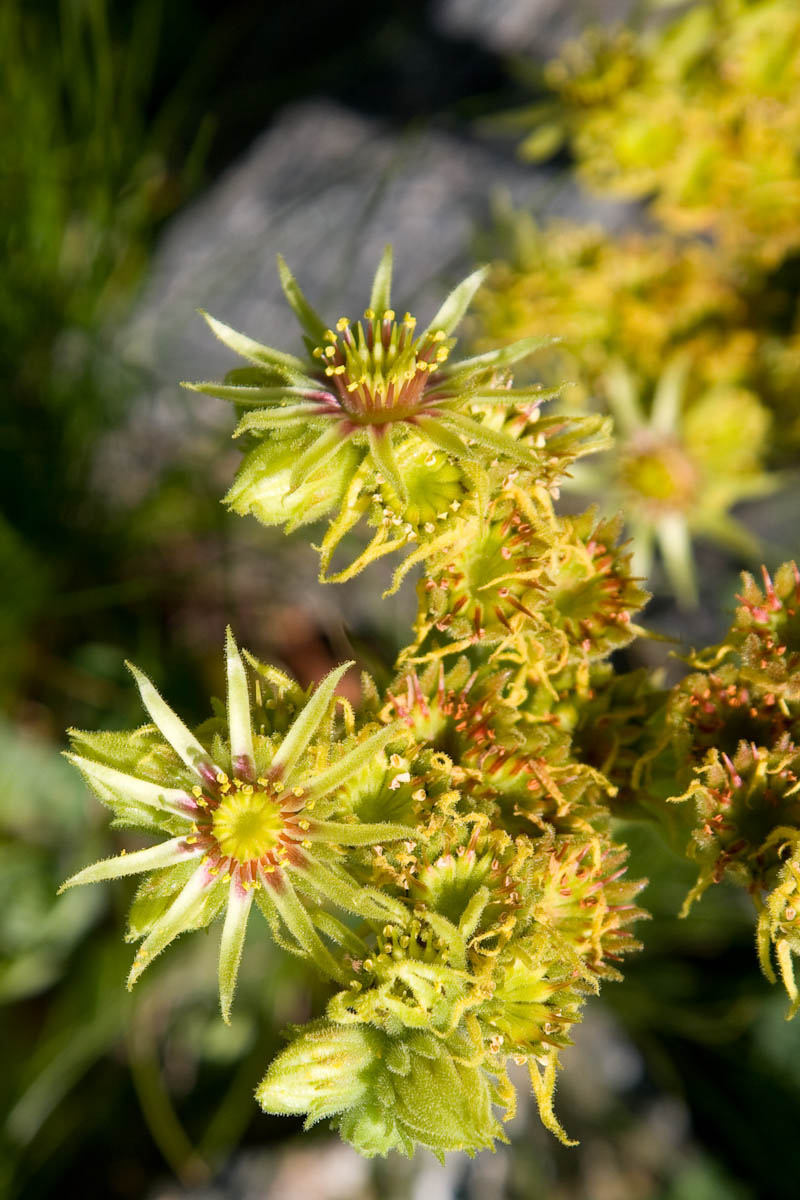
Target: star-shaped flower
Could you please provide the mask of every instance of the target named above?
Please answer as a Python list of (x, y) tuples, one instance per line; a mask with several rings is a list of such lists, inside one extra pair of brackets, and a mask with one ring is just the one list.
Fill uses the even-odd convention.
[(392, 250), (388, 245), (378, 266), (362, 321), (341, 316), (330, 329), (308, 302), (283, 259), (278, 260), (283, 290), (303, 329), (307, 355), (303, 358), (263, 345), (203, 313), (215, 335), (252, 365), (229, 372), (225, 383), (201, 382), (183, 386), (234, 402), (244, 413), (235, 434), (257, 438), (226, 500), (239, 514), (252, 513), (266, 524), (285, 524), (291, 529), (340, 508), (347, 529), (362, 516), (361, 497), (378, 495), (404, 525), (402, 540), (429, 538), (430, 513), (413, 519), (419, 504), (419, 476), (422, 463), (446, 460), (458, 467), (454, 478), (447, 477), (448, 502), (474, 490), (474, 475), (496, 461), (537, 471), (541, 463), (535, 449), (484, 421), (487, 410), (510, 405), (532, 406), (560, 389), (513, 389), (507, 368), (554, 339), (533, 336), (461, 361), (452, 361), (453, 334), (487, 272), (483, 268), (470, 275), (453, 290), (422, 333), (410, 312), (400, 319), (391, 307)]
[[(403, 825), (360, 822), (337, 797), (337, 789), (378, 757), (398, 731), (394, 725), (338, 741), (328, 733), (335, 690), (350, 663), (333, 670), (308, 699), (296, 688), (302, 705), (284, 733), (265, 733), (260, 681), (255, 685), (253, 704), (244, 662), (229, 629), (227, 641), (227, 736), (215, 735), (210, 746), (189, 730), (140, 671), (132, 667), (144, 704), (156, 727), (126, 735), (73, 735), (77, 746), (89, 753), (67, 755), (121, 822), (161, 830), (172, 836), (158, 845), (107, 859), (85, 868), (65, 883), (65, 887), (144, 872), (158, 872), (150, 889), (146, 881), (134, 906), (131, 935), (145, 935), (128, 978), (130, 988), (153, 958), (183, 931), (205, 927), (225, 907), (219, 962), (219, 984), (223, 1017), (228, 1020), (249, 914), (254, 897), (274, 931), (285, 926), (294, 947), (341, 984), (347, 973), (320, 938), (312, 918), (321, 898), (368, 919), (384, 919), (385, 909), (371, 889), (359, 886), (341, 865), (341, 849), (389, 842), (414, 832)], [(114, 757), (128, 767), (138, 741), (146, 748), (132, 774), (113, 765)]]

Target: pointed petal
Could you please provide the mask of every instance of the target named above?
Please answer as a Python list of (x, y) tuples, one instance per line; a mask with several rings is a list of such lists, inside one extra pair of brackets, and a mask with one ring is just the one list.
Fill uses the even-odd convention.
[(698, 596), (690, 533), (685, 517), (679, 513), (660, 518), (655, 530), (657, 542), (663, 558), (666, 572), (680, 605), (684, 607), (694, 607), (698, 602)]
[(173, 940), (181, 933), (194, 927), (194, 921), (202, 909), (212, 887), (219, 886), (219, 881), (209, 878), (205, 870), (198, 867), (167, 910), (155, 924), (135, 955), (134, 962), (128, 977), (127, 985), (130, 990), (151, 961)]
[(543, 347), (557, 343), (560, 339), (552, 337), (527, 337), (502, 347), (463, 360), (444, 363), (437, 374), (447, 377), (463, 372), (470, 372), (480, 369), (510, 365), (527, 357)]
[[(303, 879), (297, 882), (301, 888), (305, 879), (329, 900), (349, 912), (370, 920), (384, 921), (402, 919), (406, 914), (401, 904), (386, 897), (375, 889), (356, 884), (346, 873), (307, 855), (307, 866), (303, 874)], [(312, 920), (319, 924), (315, 913)]]
[(230, 1014), (253, 896), (252, 890), (243, 888), (235, 876), (230, 882), (226, 914), (221, 938), (218, 975), (220, 1000), (222, 1017), (226, 1024), (230, 1024)]
[(125, 664), (133, 675), (138, 685), (144, 705), (156, 725), (166, 740), (185, 763), (202, 777), (210, 772), (216, 775), (219, 771), (206, 750), (163, 699), (148, 678), (136, 667), (129, 662)]
[(451, 291), (423, 333), (423, 337), (438, 330), (448, 335), (457, 327), (465, 314), (474, 296), (486, 277), (489, 267), (484, 267), (475, 271), (466, 278)]
[(246, 335), (240, 333), (212, 316), (203, 310), (199, 310), (214, 334), (231, 350), (259, 366), (264, 366), (275, 369), (294, 379), (298, 377), (306, 378), (306, 364), (296, 356), (262, 345)]
[(255, 776), (255, 762), (251, 718), (250, 698), (245, 667), (229, 625), (226, 632), (226, 658), (228, 701), (228, 721), (233, 772), (242, 779), (252, 781)]
[(317, 344), (322, 343), (327, 328), (321, 318), (307, 300), (291, 271), (282, 256), (278, 253), (277, 261), (281, 285), (287, 300), (304, 329)]
[(368, 431), (370, 451), (375, 464), (387, 483), (391, 486), (401, 503), (406, 504), (408, 499), (406, 486), (398, 467), (391, 443), (391, 436), (387, 426), (385, 433), (381, 431), (375, 426), (369, 425)]
[[(478, 394), (469, 396), (468, 404), (491, 405), (516, 405), (520, 406), (543, 402), (557, 397), (564, 391), (565, 383), (548, 388), (537, 386), (529, 388), (481, 388)], [(446, 401), (443, 407), (448, 406)]]
[(458, 459), (470, 457), (470, 451), (464, 442), (460, 439), (456, 433), (444, 427), (440, 420), (434, 417), (421, 417), (416, 420), (416, 425), (425, 437), (446, 453)]
[(629, 436), (647, 424), (637, 393), (635, 382), (629, 371), (620, 362), (613, 362), (606, 373), (605, 382), (606, 399), (619, 433), (625, 436)]
[(390, 302), (393, 262), (393, 253), (392, 246), (387, 243), (375, 273), (370, 296), (370, 307), (379, 318), (390, 307)]
[(325, 717), (334, 695), (335, 690), (347, 670), (354, 665), (353, 661), (348, 661), (332, 671), (320, 682), (311, 698), (297, 716), (272, 760), (271, 771), (276, 774), (280, 771), (287, 780)]
[(650, 425), (653, 430), (663, 434), (674, 434), (678, 425), (685, 382), (689, 365), (688, 358), (683, 355), (677, 355), (668, 365), (661, 375), (653, 398)]
[(313, 442), (299, 457), (292, 471), (289, 488), (293, 489), (305, 482), (306, 478), (320, 469), (324, 464), (328, 462), (345, 446), (347, 439), (337, 420)]
[[(373, 734), (364, 741), (351, 749), (339, 760), (298, 785), (304, 791), (303, 806), (309, 796), (321, 797), (335, 790), (375, 758), (389, 741), (398, 736), (396, 726), (388, 726)], [(345, 668), (339, 668), (342, 673)]]
[(118, 878), (132, 874), (159, 869), (180, 863), (201, 853), (201, 849), (186, 845), (185, 837), (177, 837), (152, 847), (102, 860), (85, 868), (60, 885), (59, 893), (74, 886)]
[(288, 929), (299, 945), (324, 973), (341, 982), (344, 975), (342, 970), (317, 934), (309, 917), (298, 897), (288, 876), (284, 870), (278, 886), (272, 887), (262, 873), (261, 882)]
[(123, 798), (144, 804), (157, 810), (171, 813), (191, 820), (191, 813), (196, 810), (196, 804), (188, 791), (177, 788), (166, 788), (153, 782), (129, 775), (116, 769), (72, 753), (67, 753), (63, 756), (79, 769), (91, 786), (97, 784), (104, 789), (109, 789), (114, 793), (120, 793)]
[(509, 436), (460, 413), (448, 411), (442, 414), (442, 421), (453, 426), (466, 437), (473, 439), (499, 456), (512, 459), (536, 470), (541, 466), (539, 457), (533, 450)]
[(291, 385), (279, 386), (247, 386), (209, 381), (192, 382), (184, 381), (179, 385), (185, 389), (223, 399), (248, 407), (278, 405), (284, 398), (298, 398), (308, 400), (327, 398), (327, 394), (319, 388), (300, 387)]
[(305, 836), (312, 841), (323, 841), (330, 844), (344, 846), (379, 845), (385, 842), (419, 837), (413, 827), (392, 823), (345, 823), (320, 821), (315, 823)]
[(247, 432), (268, 431), (275, 426), (310, 425), (318, 415), (316, 408), (311, 403), (281, 406), (265, 409), (259, 409), (246, 413), (241, 419), (232, 436), (236, 438)]

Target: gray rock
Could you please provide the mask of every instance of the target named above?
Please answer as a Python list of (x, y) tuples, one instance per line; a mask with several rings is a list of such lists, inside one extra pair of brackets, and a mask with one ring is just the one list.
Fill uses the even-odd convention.
[(555, 0), (467, 0), (437, 0), (434, 10), (434, 21), (447, 34), (477, 41), (497, 52), (510, 55), (524, 54), (539, 59), (546, 59), (556, 54), (564, 41), (576, 37), (587, 24), (611, 25), (625, 21), (635, 7), (634, 0), (589, 0), (585, 3)]

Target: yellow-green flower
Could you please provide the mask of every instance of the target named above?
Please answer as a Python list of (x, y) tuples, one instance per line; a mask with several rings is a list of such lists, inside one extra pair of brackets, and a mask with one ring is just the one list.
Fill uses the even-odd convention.
[(420, 501), (420, 471), (438, 464), (437, 486), (444, 506), (475, 487), (475, 475), (495, 461), (536, 470), (540, 462), (535, 449), (485, 421), (486, 410), (511, 405), (533, 406), (559, 389), (512, 389), (508, 367), (553, 339), (532, 337), (459, 361), (453, 361), (454, 332), (487, 271), (476, 270), (452, 291), (428, 325), (418, 333), (416, 318), (407, 312), (401, 319), (391, 307), (392, 250), (388, 246), (379, 264), (362, 320), (342, 316), (329, 328), (306, 299), (284, 261), (278, 259), (282, 288), (304, 331), (307, 355), (300, 357), (267, 347), (204, 314), (213, 332), (251, 366), (230, 372), (225, 383), (204, 382), (184, 385), (233, 402), (245, 412), (235, 433), (256, 440), (226, 500), (240, 515), (251, 512), (266, 524), (285, 524), (290, 528), (343, 508), (324, 549), (327, 561), (344, 533), (357, 522), (377, 498), (403, 528), (391, 531), (391, 550), (412, 540), (429, 541), (427, 505)]
[(131, 913), (131, 936), (144, 938), (128, 978), (131, 987), (155, 956), (183, 931), (203, 928), (225, 908), (219, 963), (219, 984), (223, 1016), (228, 1019), (250, 910), (255, 899), (273, 929), (287, 929), (293, 949), (311, 958), (322, 972), (342, 983), (347, 973), (322, 941), (307, 910), (322, 898), (365, 917), (383, 918), (385, 910), (370, 888), (359, 887), (340, 865), (340, 849), (405, 837), (412, 831), (403, 825), (361, 822), (337, 800), (338, 789), (365, 765), (380, 757), (396, 731), (391, 726), (345, 740), (326, 737), (335, 690), (350, 663), (331, 672), (308, 699), (299, 692), (300, 707), (287, 729), (267, 733), (258, 682), (252, 701), (245, 664), (229, 630), (227, 644), (227, 727), (202, 740), (178, 718), (141, 671), (131, 668), (155, 728), (126, 735), (74, 735), (75, 747), (86, 752), (67, 755), (121, 822), (169, 833), (167, 841), (92, 864), (68, 880), (64, 887), (150, 871)]

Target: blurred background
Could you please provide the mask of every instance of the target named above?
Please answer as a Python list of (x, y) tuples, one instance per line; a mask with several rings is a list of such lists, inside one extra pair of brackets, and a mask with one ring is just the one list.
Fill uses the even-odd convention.
[[(55, 893), (66, 875), (125, 844), (60, 755), (66, 728), (132, 728), (143, 719), (124, 658), (151, 673), (187, 720), (206, 717), (209, 696), (222, 694), (222, 635), (229, 620), (241, 642), (309, 683), (351, 652), (384, 679), (416, 611), (412, 584), (388, 602), (379, 565), (348, 585), (320, 589), (308, 544), (228, 515), (219, 502), (239, 461), (224, 404), (179, 389), (179, 380), (219, 377), (230, 363), (195, 312), (199, 307), (273, 345), (293, 345), (293, 322), (279, 292), (274, 254), (281, 251), (312, 300), (332, 318), (359, 309), (383, 244), (395, 243), (397, 301), (425, 317), (476, 260), (494, 267), (465, 336), (477, 346), (533, 331), (568, 332), (567, 358), (541, 366), (573, 381), (566, 407), (608, 406), (629, 449), (577, 485), (620, 504), (640, 485), (647, 517), (636, 531), (654, 592), (646, 623), (688, 646), (721, 637), (743, 568), (797, 554), (800, 340), (797, 330), (798, 247), (779, 225), (800, 230), (800, 166), (795, 157), (774, 182), (766, 212), (739, 205), (740, 236), (726, 195), (669, 193), (676, 150), (655, 154), (661, 124), (675, 124), (669, 103), (730, 46), (734, 67), (753, 46), (791, 45), (793, 0), (668, 6), (617, 0), (416, 0), (336, 6), (320, 0), (229, 0), (5, 0), (0, 7), (0, 573), (0, 994), (4, 1044), (0, 1194), (37, 1200), (61, 1191), (119, 1200), (384, 1200), (513, 1197), (522, 1200), (757, 1200), (796, 1196), (800, 1167), (800, 1022), (784, 1023), (785, 998), (757, 974), (751, 912), (738, 893), (715, 887), (685, 923), (675, 917), (694, 874), (642, 830), (628, 829), (634, 875), (648, 875), (646, 948), (588, 1009), (565, 1063), (557, 1108), (578, 1149), (557, 1146), (525, 1101), (496, 1155), (364, 1162), (321, 1128), (301, 1136), (299, 1122), (260, 1115), (251, 1096), (287, 1025), (321, 1010), (326, 995), (305, 970), (251, 931), (232, 1027), (218, 1019), (214, 934), (181, 942), (129, 996), (123, 987), (131, 951), (120, 939), (132, 884)], [(696, 29), (685, 72), (648, 74), (621, 35), (559, 73), (544, 66), (588, 26), (658, 37), (678, 15), (707, 9), (755, 11), (761, 24), (743, 48), (737, 25)], [(685, 510), (677, 557), (662, 529), (664, 463), (638, 475), (666, 367), (674, 365), (670, 436), (707, 490)], [(599, 186), (592, 154), (622, 127), (633, 186)], [(616, 99), (639, 87), (656, 114), (637, 142)], [(705, 173), (715, 185), (738, 152), (698, 126), (688, 141), (720, 156)], [(800, 69), (789, 52), (740, 84), (755, 95)], [(748, 115), (800, 124), (791, 87)], [(646, 644), (626, 661), (670, 666), (664, 642)], [(598, 105), (613, 134), (585, 122)]]

